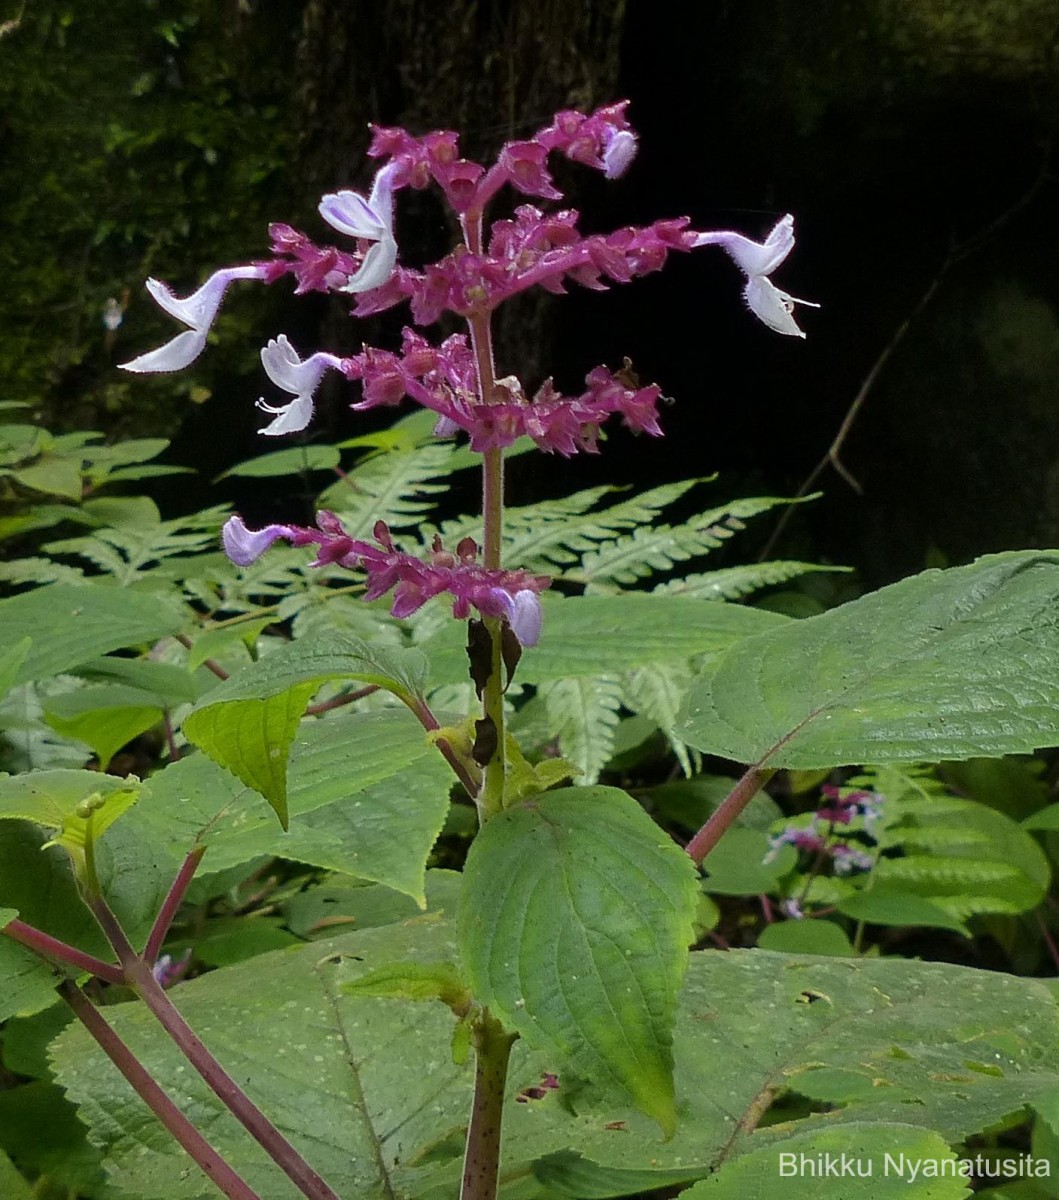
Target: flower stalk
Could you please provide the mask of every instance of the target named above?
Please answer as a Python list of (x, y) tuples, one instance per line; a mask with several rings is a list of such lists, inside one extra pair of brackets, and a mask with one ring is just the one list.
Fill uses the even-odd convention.
[(475, 1034), (476, 1067), (471, 1117), (467, 1135), (460, 1200), (495, 1200), (498, 1184), (504, 1098), (510, 1054), (516, 1036), (506, 1032), (503, 1026), (485, 1009), (477, 1024)]

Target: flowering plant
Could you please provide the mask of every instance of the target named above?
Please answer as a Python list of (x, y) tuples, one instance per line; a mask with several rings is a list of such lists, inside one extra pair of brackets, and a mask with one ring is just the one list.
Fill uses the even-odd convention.
[[(226, 563), (182, 582), (198, 607), (237, 605), (254, 573), (311, 568), (333, 597), (348, 574), (367, 602), (391, 597), (386, 636), (358, 637), (365, 625), (281, 604), (201, 628), (148, 589), (63, 582), (0, 602), (13, 641), (0, 678), (32, 682), (71, 669), (113, 681), (109, 709), (163, 717), (171, 761), (146, 781), (78, 770), (35, 771), (0, 782), (0, 821), (48, 827), (45, 901), (0, 880), (0, 974), (18, 1011), (55, 987), (48, 963), (60, 965), (59, 994), (129, 1086), (211, 1182), (205, 1186), (124, 1092), (110, 1092), (82, 1038), (68, 1030), (54, 1045), (54, 1066), (128, 1189), (146, 1198), (200, 1200), (209, 1185), (235, 1200), (410, 1198), (627, 1194), (695, 1182), (694, 1196), (747, 1195), (777, 1139), (818, 1150), (836, 1131), (797, 1103), (788, 1122), (764, 1120), (785, 1086), (855, 1109), (862, 1145), (891, 1153), (994, 1125), (1057, 1087), (1059, 1059), (1026, 1050), (1056, 1018), (1054, 1000), (1007, 981), (1020, 1023), (998, 1021), (954, 967), (885, 972), (880, 962), (688, 953), (711, 929), (702, 911), (723, 836), (742, 819), (776, 771), (1029, 750), (1059, 734), (1059, 641), (1041, 614), (1059, 594), (1056, 555), (1017, 553), (920, 576), (805, 621), (679, 592), (555, 595), (539, 557), (505, 564), (504, 454), (520, 442), (562, 456), (597, 452), (601, 427), (614, 416), (636, 433), (660, 437), (658, 385), (643, 385), (628, 368), (593, 367), (577, 396), (497, 372), (491, 314), (525, 289), (605, 288), (662, 268), (670, 253), (720, 245), (743, 274), (745, 304), (770, 330), (800, 338), (794, 299), (771, 281), (794, 245), (793, 218), (784, 215), (760, 243), (733, 231), (696, 231), (685, 218), (583, 236), (576, 212), (527, 203), (489, 223), (488, 206), (505, 186), (535, 201), (561, 201), (548, 161), (556, 153), (614, 179), (633, 164), (637, 143), (621, 103), (589, 113), (563, 112), (530, 139), (507, 143), (489, 168), (461, 158), (456, 134), (376, 129), (369, 153), (382, 162), (367, 195), (345, 190), (323, 197), (319, 214), (347, 242), (324, 246), (286, 225), (273, 225), (271, 258), (218, 271), (186, 300), (152, 279), (149, 292), (187, 330), (124, 365), (131, 372), (179, 371), (196, 360), (230, 284), (293, 277), (296, 290), (349, 294), (355, 317), (408, 303), (416, 327), (455, 313), (467, 329), (438, 343), (408, 327), (398, 349), (300, 353), (282, 333), (260, 352), (266, 375), (289, 399), (260, 403), (269, 438), (306, 430), (326, 371), (359, 385), (354, 410), (413, 401), (429, 413), (433, 451), (464, 435), (482, 463), (482, 511), (472, 530), (444, 528), (400, 549), (386, 512), (348, 514), (322, 505), (313, 526), (224, 524)], [(353, 877), (355, 932), (261, 956), (189, 981), (187, 948), (169, 934), (205, 856), (219, 876), (275, 856)], [(690, 775), (702, 753), (749, 765), (682, 848), (624, 788), (594, 785), (599, 765), (550, 755), (548, 738), (519, 741), (542, 697), (590, 709), (593, 689), (608, 697), (610, 716), (638, 693), (668, 731)], [(879, 823), (915, 818), (914, 798), (880, 805), (874, 787), (830, 791), (809, 825), (786, 824), (772, 842), (777, 871), (805, 848), (842, 883), (865, 862)], [(461, 231), (454, 250), (420, 270), (402, 264), (395, 212), (404, 189), (439, 186)], [(681, 491), (615, 509), (613, 528), (629, 530), (608, 578), (625, 585), (650, 556), (636, 528)], [(476, 823), (461, 873), (427, 867), (436, 838), (460, 810)], [(290, 943), (325, 924), (329, 886), (285, 897)], [(139, 529), (90, 552), (132, 586), (145, 550)], [(1032, 838), (1002, 826), (1020, 864), (1021, 912), (1044, 897)], [(91, 929), (52, 932), (52, 880), (89, 908)], [(175, 638), (189, 656), (181, 667), (107, 652)], [(297, 637), (255, 657), (260, 632), (293, 614)], [(951, 1045), (930, 1024), (922, 993), (944, 998)], [(255, 659), (232, 673), (213, 658), (235, 641)], [(102, 1011), (92, 999), (104, 985), (143, 1001)], [(116, 751), (109, 721), (92, 727), (101, 765)], [(882, 1091), (926, 1100), (896, 1121)], [(598, 542), (575, 528), (549, 561)], [(83, 733), (84, 696), (54, 718)], [(854, 1088), (820, 1080), (822, 1063), (856, 1076)], [(473, 711), (447, 713), (469, 674)], [(170, 709), (184, 705), (180, 735), (201, 752), (182, 756)], [(720, 535), (706, 520), (687, 543), (700, 550)], [(585, 514), (599, 495), (569, 500), (564, 516)], [(197, 535), (167, 527), (168, 546)], [(975, 1054), (989, 1070), (958, 1074)], [(997, 824), (965, 807), (963, 823)], [(753, 829), (759, 867), (768, 841)]]

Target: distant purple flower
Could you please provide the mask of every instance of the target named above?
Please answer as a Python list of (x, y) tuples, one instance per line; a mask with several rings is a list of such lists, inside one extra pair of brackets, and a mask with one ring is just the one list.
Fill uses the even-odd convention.
[(318, 547), (313, 567), (333, 563), (352, 570), (364, 570), (367, 576), (366, 600), (373, 600), (393, 590), (392, 615), (400, 619), (410, 616), (431, 598), (447, 591), (453, 598), (453, 617), (466, 620), (472, 607), (485, 617), (504, 617), (523, 646), (536, 646), (541, 630), (540, 592), (550, 584), (549, 578), (519, 570), (489, 570), (477, 564), (478, 547), (471, 537), (462, 539), (454, 552), (446, 551), (437, 536), (426, 561), (395, 549), (386, 523), (377, 521), (374, 531), (376, 546), (350, 537), (334, 514), (323, 511), (317, 514), (318, 529), (274, 524), (251, 532), (239, 516), (231, 517), (221, 533), (226, 553), (237, 565), (247, 566), (281, 537), (296, 546), (313, 545)]
[(184, 299), (178, 298), (166, 284), (152, 278), (147, 280), (147, 289), (162, 309), (190, 327), (159, 348), (120, 365), (122, 369), (137, 373), (169, 372), (183, 369), (196, 359), (205, 346), (207, 334), (215, 318), (229, 283), (237, 279), (266, 279), (267, 269), (260, 265), (248, 265), (222, 269), (214, 273), (196, 292)]

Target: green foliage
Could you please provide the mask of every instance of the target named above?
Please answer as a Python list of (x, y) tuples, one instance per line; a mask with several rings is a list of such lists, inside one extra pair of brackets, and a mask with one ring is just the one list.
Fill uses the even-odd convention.
[(627, 1097), (671, 1135), (677, 1122), (672, 1082), (671, 1028), (694, 911), (694, 874), (690, 862), (625, 794), (613, 788), (563, 789), (506, 810), (485, 824), (468, 857), (461, 911), (461, 950), (474, 995), (536, 1048), (548, 1051), (594, 1081)]
[(1059, 556), (1034, 552), (991, 555), (967, 567), (928, 571), (831, 611), (759, 636), (715, 658), (691, 692), (680, 736), (699, 749), (739, 761), (803, 769), (878, 760), (881, 748), (889, 761), (935, 760), (1030, 751), (1059, 741), (1059, 692), (1053, 665), (1059, 655), (1059, 626), (1055, 617), (1059, 578)]

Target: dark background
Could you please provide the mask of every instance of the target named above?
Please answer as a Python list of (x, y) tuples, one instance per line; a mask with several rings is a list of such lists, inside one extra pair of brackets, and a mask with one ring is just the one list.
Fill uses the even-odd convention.
[[(990, 550), (1059, 543), (1059, 245), (1052, 148), (1059, 97), (1059, 17), (1053, 0), (890, 0), (678, 4), (662, 0), (615, 3), (299, 0), (114, 0), (110, 3), (0, 4), (0, 268), (0, 361), (5, 399), (27, 400), (50, 427), (173, 436), (169, 460), (199, 467), (202, 482), (158, 488), (169, 513), (232, 498), (253, 516), (302, 517), (293, 494), (209, 490), (209, 478), (237, 460), (265, 451), (252, 403), (267, 388), (256, 353), (269, 337), (286, 331), (303, 351), (394, 344), (404, 313), (353, 323), (336, 300), (290, 298), (289, 285), (233, 287), (208, 352), (179, 377), (127, 377), (114, 366), (177, 332), (143, 292), (143, 277), (157, 274), (184, 295), (217, 266), (265, 256), (267, 222), (281, 219), (323, 237), (315, 206), (321, 192), (368, 182), (367, 122), (462, 130), (465, 154), (481, 158), (545, 123), (558, 106), (589, 107), (627, 95), (642, 149), (627, 177), (612, 184), (572, 167), (559, 173), (590, 230), (684, 214), (699, 228), (726, 227), (761, 237), (785, 211), (795, 214), (798, 243), (776, 282), (823, 307), (799, 310), (806, 341), (774, 335), (741, 307), (739, 273), (723, 253), (698, 252), (626, 288), (520, 302), (499, 321), (500, 370), (520, 372), (532, 390), (547, 373), (571, 388), (600, 360), (617, 367), (626, 355), (675, 402), (664, 410), (665, 440), (612, 436), (599, 459), (523, 458), (511, 475), (516, 501), (603, 481), (641, 485), (720, 471), (716, 494), (794, 494), (811, 475), (859, 394), (862, 399), (840, 459), (859, 491), (829, 466), (817, 478), (824, 498), (802, 509), (768, 552), (854, 564), (873, 586), (937, 561), (961, 562)], [(416, 263), (446, 250), (450, 233), (432, 196), (402, 194), (397, 225), (403, 260)], [(327, 390), (310, 437), (339, 439), (381, 422), (348, 413), (349, 392)], [(127, 304), (122, 328), (108, 336), (101, 315), (108, 297)]]

